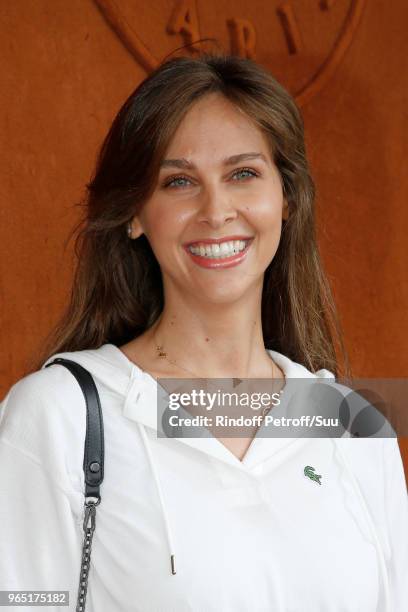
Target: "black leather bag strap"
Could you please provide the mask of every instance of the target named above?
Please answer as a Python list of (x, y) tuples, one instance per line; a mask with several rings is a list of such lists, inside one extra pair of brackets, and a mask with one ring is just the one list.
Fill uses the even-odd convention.
[(76, 608), (76, 612), (85, 612), (86, 598), (93, 532), (96, 524), (96, 506), (101, 502), (100, 488), (104, 475), (104, 440), (103, 419), (99, 396), (93, 377), (85, 368), (76, 362), (65, 358), (55, 358), (52, 362), (48, 363), (45, 367), (57, 364), (65, 366), (76, 378), (84, 395), (86, 406), (86, 432), (83, 464), (85, 487), (84, 520), (83, 524), (84, 536), (79, 585)]
[(45, 367), (57, 364), (65, 366), (76, 378), (82, 390), (86, 404), (86, 436), (85, 441), (83, 465), (85, 484), (85, 498), (93, 497), (100, 500), (100, 486), (103, 480), (104, 474), (104, 443), (103, 420), (99, 396), (95, 383), (91, 374), (82, 366), (76, 362), (62, 358), (56, 358)]

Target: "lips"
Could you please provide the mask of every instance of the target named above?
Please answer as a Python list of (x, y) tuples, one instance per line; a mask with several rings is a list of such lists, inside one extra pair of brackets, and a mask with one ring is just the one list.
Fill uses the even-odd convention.
[[(245, 249), (237, 253), (226, 257), (210, 258), (192, 253), (187, 245), (184, 246), (184, 250), (193, 261), (194, 263), (203, 268), (212, 269), (221, 269), (228, 268), (239, 265), (245, 259), (253, 241), (253, 238), (239, 238), (241, 239), (245, 239), (247, 242)], [(193, 245), (198, 243), (189, 243)]]

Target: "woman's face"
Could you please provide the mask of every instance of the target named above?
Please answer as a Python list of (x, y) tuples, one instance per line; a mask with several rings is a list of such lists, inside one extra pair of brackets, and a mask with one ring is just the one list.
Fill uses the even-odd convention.
[[(229, 303), (252, 293), (256, 287), (262, 289), (264, 272), (276, 253), (280, 238), (282, 218), (287, 218), (287, 205), (284, 200), (279, 172), (273, 163), (266, 138), (257, 126), (220, 94), (214, 92), (202, 98), (190, 108), (178, 128), (164, 157), (155, 191), (132, 222), (133, 238), (145, 233), (161, 268), (166, 298), (189, 298), (204, 303)], [(225, 245), (215, 243), (220, 239), (232, 240), (233, 252)], [(192, 242), (197, 243), (192, 254), (187, 245)], [(235, 242), (236, 236), (245, 239), (239, 243)]]

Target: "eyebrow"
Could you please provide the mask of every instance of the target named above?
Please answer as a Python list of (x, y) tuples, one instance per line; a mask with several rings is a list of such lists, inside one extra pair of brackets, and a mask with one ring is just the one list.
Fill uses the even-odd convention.
[[(227, 166), (234, 165), (242, 161), (253, 159), (260, 159), (267, 163), (268, 163), (266, 156), (261, 153), (253, 152), (243, 153), (231, 156), (226, 158), (222, 161), (222, 165)], [(190, 161), (184, 158), (178, 159), (166, 159), (161, 162), (160, 167), (162, 168), (171, 167), (175, 167), (183, 169), (196, 169), (195, 165)]]

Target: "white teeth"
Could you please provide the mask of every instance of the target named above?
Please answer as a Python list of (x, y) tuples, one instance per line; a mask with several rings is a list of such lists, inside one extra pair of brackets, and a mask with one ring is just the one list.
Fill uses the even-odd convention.
[(240, 252), (244, 250), (248, 243), (248, 241), (238, 240), (230, 241), (224, 242), (220, 244), (216, 243), (208, 245), (209, 244), (201, 244), (197, 246), (190, 246), (188, 247), (191, 253), (204, 257), (213, 258), (221, 258), (231, 256)]

